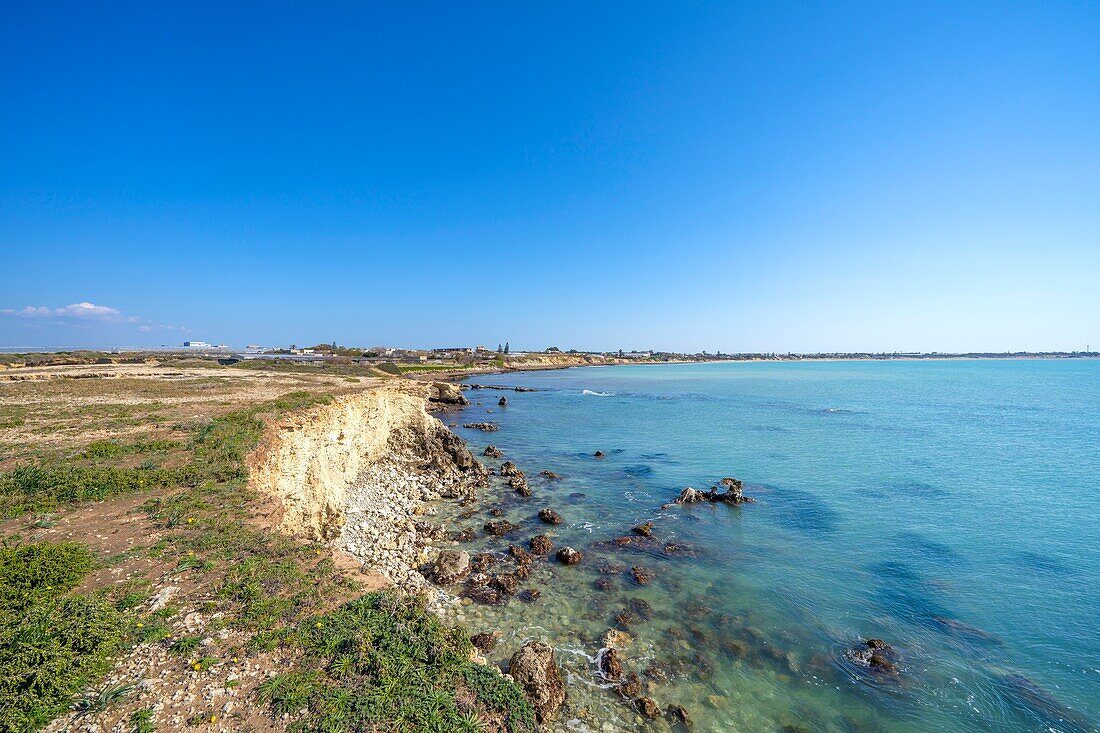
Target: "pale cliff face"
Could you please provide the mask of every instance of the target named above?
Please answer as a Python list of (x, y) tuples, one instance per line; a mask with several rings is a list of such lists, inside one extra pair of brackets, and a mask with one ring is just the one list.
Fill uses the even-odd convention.
[(330, 404), (288, 417), (271, 427), (268, 437), (251, 458), (250, 487), (277, 500), (282, 504), (277, 523), (283, 531), (312, 539), (330, 539), (338, 534), (345, 521), (344, 511), (348, 502), (347, 490), (364, 468), (396, 450), (424, 454), (432, 438), (447, 429), (424, 409), (428, 385), (405, 382), (338, 397)]

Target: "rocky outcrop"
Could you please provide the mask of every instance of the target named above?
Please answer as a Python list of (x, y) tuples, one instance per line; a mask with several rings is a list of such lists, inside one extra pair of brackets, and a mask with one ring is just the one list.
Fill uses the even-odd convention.
[(562, 523), (562, 518), (558, 513), (551, 509), (547, 508), (543, 508), (538, 513), (538, 517), (542, 522), (553, 525), (558, 525)]
[(499, 426), (491, 422), (477, 422), (473, 423), (467, 423), (462, 426), (465, 428), (479, 430), (485, 432), (496, 432), (500, 430)]
[(537, 721), (541, 724), (554, 720), (566, 698), (565, 686), (556, 662), (553, 648), (541, 641), (529, 641), (512, 656), (509, 667), (509, 673), (534, 707)]
[(502, 451), (495, 446), (490, 444), (485, 449), (483, 453), (485, 457), (495, 458), (499, 458), (503, 455)]
[(460, 407), (470, 405), (469, 401), (462, 393), (461, 389), (458, 385), (444, 382), (436, 382), (431, 385), (433, 392), (429, 397), (430, 402), (443, 405)]
[(846, 652), (846, 657), (852, 662), (860, 666), (866, 667), (875, 672), (887, 674), (896, 674), (898, 670), (899, 655), (890, 645), (880, 639), (871, 638), (864, 641), (858, 646)]
[(721, 479), (720, 484), (727, 490), (721, 493), (716, 485), (706, 492), (689, 487), (684, 488), (677, 499), (673, 502), (662, 506), (662, 508), (669, 508), (677, 504), (690, 504), (708, 502), (717, 502), (735, 505), (752, 502), (753, 499), (744, 495), (742, 482), (737, 479), (728, 477)]
[(539, 555), (547, 555), (553, 550), (553, 542), (547, 535), (538, 535), (530, 539), (529, 543), (532, 553)]
[(556, 557), (562, 564), (569, 565), (575, 565), (581, 562), (583, 558), (582, 553), (570, 547), (565, 547), (556, 552)]
[(470, 556), (467, 552), (459, 550), (444, 549), (437, 557), (432, 566), (432, 578), (438, 585), (449, 585), (455, 583), (469, 575), (471, 568)]

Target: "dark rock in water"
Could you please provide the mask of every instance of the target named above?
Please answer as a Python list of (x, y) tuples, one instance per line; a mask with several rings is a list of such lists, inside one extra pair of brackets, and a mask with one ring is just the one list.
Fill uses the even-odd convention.
[(499, 475), (503, 477), (519, 475), (523, 474), (517, 467), (515, 463), (511, 461), (504, 461), (499, 470)]
[(527, 564), (532, 562), (535, 558), (528, 551), (521, 547), (516, 545), (509, 545), (508, 553), (519, 563), (522, 564)]
[(654, 525), (652, 521), (648, 521), (631, 529), (633, 533), (644, 537), (648, 537), (652, 536), (652, 530)]
[(500, 449), (493, 445), (490, 445), (485, 448), (483, 455), (487, 457), (496, 458), (501, 458), (503, 454)]
[(578, 551), (570, 547), (565, 547), (556, 552), (556, 557), (562, 564), (569, 565), (575, 565), (582, 561), (583, 555)]
[(551, 509), (545, 508), (538, 511), (538, 518), (542, 521), (549, 524), (556, 525), (563, 523), (562, 517), (553, 510)]
[(515, 576), (508, 574), (501, 574), (493, 577), (492, 582), (492, 586), (503, 593), (509, 595), (515, 595), (518, 588), (518, 582)]
[(521, 475), (510, 477), (509, 483), (510, 487), (518, 494), (525, 497), (530, 497), (532, 492), (525, 477)]
[(611, 580), (604, 578), (598, 578), (594, 583), (594, 587), (599, 590), (605, 592), (610, 591), (614, 589), (614, 584)]
[(507, 520), (497, 520), (488, 522), (485, 526), (485, 531), (494, 536), (501, 536), (514, 530), (515, 526)]
[(625, 629), (629, 629), (638, 622), (638, 617), (632, 612), (628, 610), (623, 610), (614, 617), (616, 624)]
[(742, 659), (747, 657), (749, 650), (747, 644), (739, 640), (726, 637), (722, 637), (719, 642), (721, 650), (734, 659)]
[(720, 484), (727, 489), (724, 493), (718, 493), (716, 489), (712, 489), (708, 496), (708, 500), (735, 504), (748, 503), (754, 500), (743, 495), (743, 485), (741, 481), (737, 479), (728, 477), (721, 479)]
[(896, 674), (899, 670), (897, 665), (898, 656), (895, 650), (885, 642), (879, 639), (867, 639), (859, 646), (846, 652), (845, 656), (850, 661), (858, 665), (869, 668), (874, 671), (887, 674)]
[(496, 558), (492, 553), (482, 552), (473, 556), (471, 563), (471, 571), (480, 573), (484, 572), (496, 562)]
[(529, 544), (532, 552), (538, 555), (547, 555), (553, 550), (553, 542), (547, 535), (538, 535), (530, 539)]
[(691, 546), (685, 543), (679, 542), (673, 542), (665, 545), (662, 551), (665, 555), (673, 557), (678, 556), (688, 556), (693, 557), (697, 554)]
[(471, 541), (477, 537), (476, 530), (468, 527), (459, 531), (452, 533), (451, 537), (454, 541), (461, 542), (467, 542)]
[(668, 673), (664, 668), (657, 664), (654, 664), (643, 670), (643, 674), (648, 678), (656, 682), (661, 683), (667, 682), (670, 678)]
[(465, 590), (464, 595), (476, 603), (483, 605), (497, 606), (507, 602), (507, 597), (502, 595), (498, 590), (493, 588), (488, 585), (483, 586), (469, 587)]
[(499, 426), (494, 423), (488, 422), (478, 422), (476, 423), (467, 423), (462, 426), (465, 428), (479, 430), (485, 432), (495, 432), (500, 430)]
[(473, 572), (468, 578), (466, 582), (468, 586), (472, 588), (475, 587), (488, 586), (491, 582), (491, 577), (484, 572), (479, 571), (477, 572)]
[(711, 613), (712, 609), (705, 604), (695, 599), (691, 599), (685, 606), (685, 614), (694, 619), (700, 619)]
[(517, 598), (526, 603), (532, 603), (541, 597), (541, 591), (531, 588), (533, 589), (526, 589), (519, 594)]
[(626, 566), (622, 564), (603, 561), (595, 567), (598, 573), (606, 575), (617, 575), (625, 572)]
[(598, 450), (592, 455), (596, 458), (604, 458), (605, 456), (604, 452), (602, 451)]
[(467, 576), (471, 569), (470, 557), (468, 553), (460, 550), (446, 549), (441, 552), (432, 565), (432, 578), (438, 585), (448, 585), (459, 581)]
[(546, 478), (551, 480), (555, 480), (559, 478), (558, 474), (554, 472), (547, 469), (545, 469), (540, 472), (540, 475)]
[(626, 546), (632, 544), (635, 538), (631, 536), (621, 536), (616, 538), (612, 541), (614, 545), (619, 546)]
[(579, 502), (585, 501), (587, 498), (587, 494), (580, 492), (574, 492), (569, 495), (569, 500), (574, 503)]
[(635, 566), (631, 568), (631, 575), (634, 581), (640, 585), (646, 585), (650, 583), (652, 579), (652, 575), (645, 569), (639, 566)]
[(517, 567), (515, 571), (516, 577), (520, 579), (527, 579), (530, 575), (530, 565), (522, 564)]
[(481, 652), (486, 654), (492, 652), (496, 645), (496, 638), (490, 633), (484, 632), (471, 635), (470, 640), (472, 645)]
[(508, 404), (508, 400), (507, 397), (502, 396), (498, 401), (498, 405), (502, 407), (506, 406)]
[(541, 724), (554, 720), (566, 697), (565, 686), (555, 660), (553, 648), (543, 642), (530, 641), (512, 656), (509, 667), (509, 673), (534, 707), (537, 721)]
[(624, 675), (618, 689), (620, 693), (627, 698), (633, 698), (639, 695), (642, 691), (642, 683), (638, 673), (631, 672)]
[(607, 679), (611, 681), (618, 681), (623, 676), (623, 670), (622, 661), (618, 651), (614, 648), (605, 648), (599, 655), (597, 660), (599, 669), (602, 675)]
[(628, 603), (630, 610), (643, 620), (647, 620), (651, 618), (652, 614), (652, 607), (644, 598), (631, 598)]
[(666, 715), (671, 723), (675, 725), (681, 725), (687, 727), (691, 727), (691, 721), (687, 711), (683, 706), (673, 704), (669, 704), (666, 708)]
[(641, 697), (634, 700), (635, 706), (641, 714), (650, 719), (656, 719), (661, 716), (659, 705), (651, 698), (647, 697)]
[(1058, 701), (1048, 692), (1027, 677), (1017, 674), (1005, 674), (996, 676), (996, 684), (1005, 700), (1029, 717), (1043, 721), (1042, 729), (1064, 733), (1094, 733), (1097, 729), (1091, 721)]
[(460, 519), (468, 519), (474, 517), (478, 512), (477, 508), (473, 508), (463, 512), (457, 516)]
[(441, 382), (435, 382), (432, 386), (435, 392), (434, 395), (429, 397), (430, 402), (446, 405), (461, 406), (465, 406), (469, 405), (469, 400), (462, 394), (461, 389), (458, 385)]
[(491, 516), (500, 517), (504, 515), (504, 510), (500, 508), (492, 508), (489, 512)]

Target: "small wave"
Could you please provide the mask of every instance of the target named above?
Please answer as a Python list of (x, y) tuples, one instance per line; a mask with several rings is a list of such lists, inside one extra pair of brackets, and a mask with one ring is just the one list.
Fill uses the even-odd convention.
[(609, 396), (615, 396), (615, 393), (609, 392), (601, 392), (585, 389), (582, 392), (583, 395), (604, 397)]

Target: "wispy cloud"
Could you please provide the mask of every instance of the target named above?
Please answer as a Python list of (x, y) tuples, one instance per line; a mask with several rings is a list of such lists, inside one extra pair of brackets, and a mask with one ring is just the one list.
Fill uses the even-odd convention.
[(5, 308), (0, 310), (0, 316), (67, 325), (77, 325), (97, 323), (110, 324), (138, 324), (138, 330), (144, 333), (163, 330), (186, 332), (186, 327), (163, 324), (148, 323), (138, 316), (128, 315), (115, 308), (84, 301), (61, 307), (52, 308), (44, 306), (26, 306), (21, 309)]

